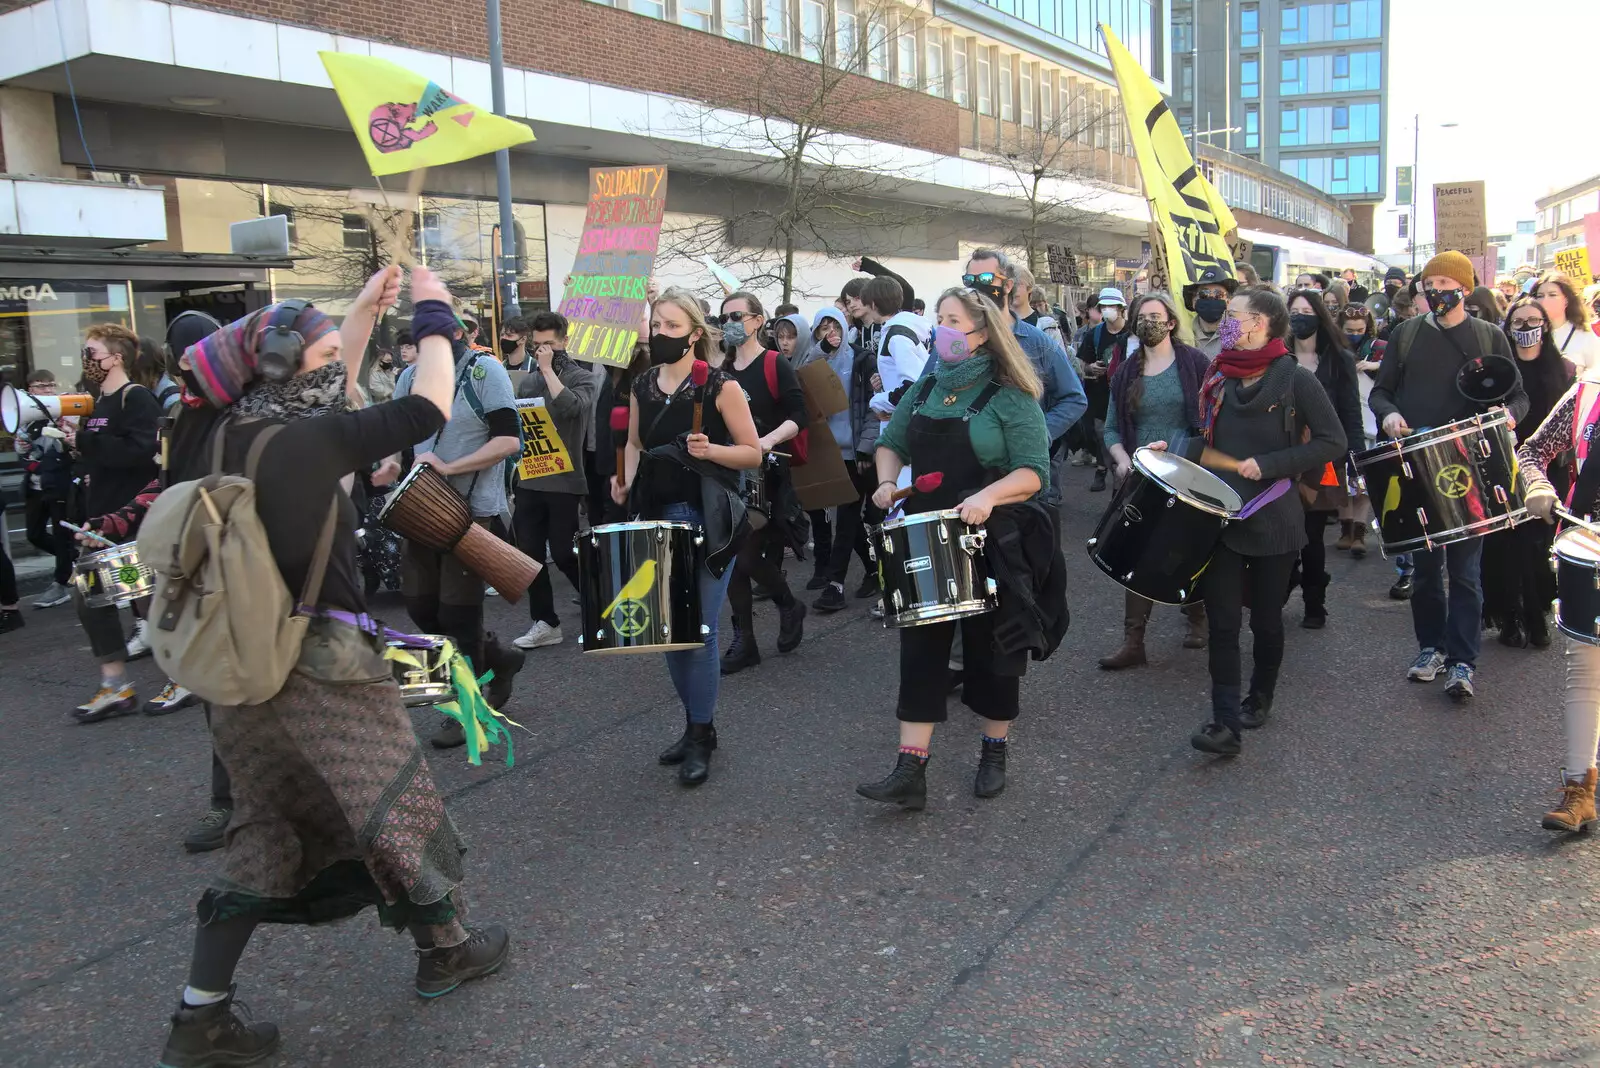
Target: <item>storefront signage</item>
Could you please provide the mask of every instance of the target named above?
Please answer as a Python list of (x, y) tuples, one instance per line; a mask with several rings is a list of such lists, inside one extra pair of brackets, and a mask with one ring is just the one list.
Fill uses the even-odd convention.
[(660, 166), (592, 168), (586, 218), (575, 261), (559, 310), (570, 322), (567, 351), (575, 359), (625, 366), (630, 362), (646, 312), (646, 288), (655, 265), (667, 189), (667, 168)]
[(54, 301), (58, 299), (57, 293), (49, 282), (0, 285), (0, 301), (24, 301), (33, 302)]

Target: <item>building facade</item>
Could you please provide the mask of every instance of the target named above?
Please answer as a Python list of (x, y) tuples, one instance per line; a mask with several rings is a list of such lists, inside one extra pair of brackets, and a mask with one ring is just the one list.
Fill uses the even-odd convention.
[[(1535, 263), (1542, 269), (1554, 266), (1556, 252), (1588, 244), (1585, 232), (1585, 216), (1600, 212), (1600, 173), (1572, 185), (1552, 192), (1536, 200)], [(1600, 250), (1590, 245), (1591, 268), (1600, 256)]]

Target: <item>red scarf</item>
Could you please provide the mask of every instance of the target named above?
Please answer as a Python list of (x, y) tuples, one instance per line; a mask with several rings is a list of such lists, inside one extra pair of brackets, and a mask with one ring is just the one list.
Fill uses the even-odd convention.
[(1225, 380), (1251, 378), (1262, 374), (1274, 360), (1288, 353), (1283, 340), (1273, 338), (1260, 348), (1252, 350), (1224, 350), (1211, 362), (1201, 389), (1200, 417), (1202, 424), (1201, 428), (1208, 443), (1213, 439), (1215, 418), (1221, 407)]

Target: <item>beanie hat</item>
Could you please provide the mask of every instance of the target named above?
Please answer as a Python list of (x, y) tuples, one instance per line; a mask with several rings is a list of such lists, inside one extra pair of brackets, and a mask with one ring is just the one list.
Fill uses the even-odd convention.
[(1399, 281), (1403, 283), (1407, 280), (1407, 275), (1405, 270), (1397, 266), (1389, 268), (1385, 274), (1384, 281)]
[(1444, 276), (1458, 281), (1464, 289), (1471, 290), (1476, 285), (1475, 273), (1469, 259), (1462, 253), (1452, 250), (1437, 253), (1426, 265), (1421, 273), (1421, 277)]

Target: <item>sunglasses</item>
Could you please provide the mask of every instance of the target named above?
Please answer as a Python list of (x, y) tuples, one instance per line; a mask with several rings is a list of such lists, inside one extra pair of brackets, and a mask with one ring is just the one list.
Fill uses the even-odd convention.
[(979, 274), (963, 274), (962, 279), (963, 285), (967, 287), (991, 287), (997, 284), (997, 275), (993, 272), (984, 272)]
[(753, 320), (760, 317), (757, 313), (751, 312), (740, 312), (737, 311), (725, 313), (723, 317), (723, 321), (739, 323), (749, 319)]

